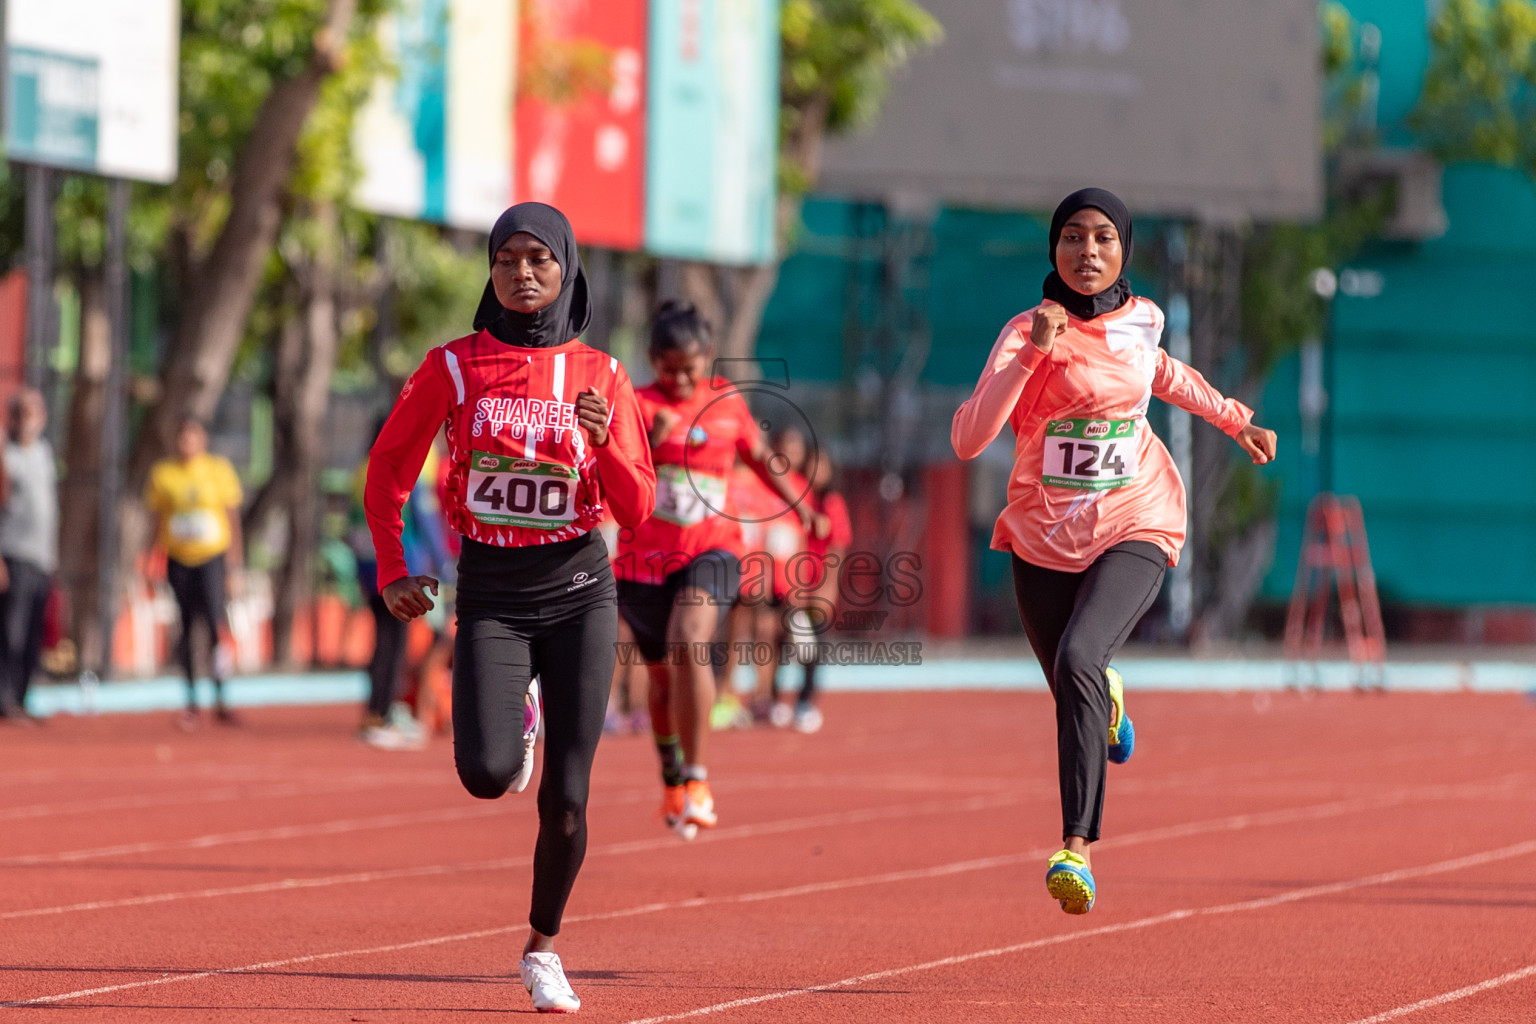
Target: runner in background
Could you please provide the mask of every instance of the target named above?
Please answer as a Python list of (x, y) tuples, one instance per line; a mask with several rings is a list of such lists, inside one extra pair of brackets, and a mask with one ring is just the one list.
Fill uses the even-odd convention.
[(435, 476), (430, 490), (424, 489), (425, 480), (420, 479), (412, 493), (419, 521), (430, 530), (443, 572), (441, 593), (435, 609), (425, 617), (432, 631), (430, 645), (414, 664), (407, 662), (407, 698), (417, 723), (427, 735), (451, 734), (452, 677), (451, 668), (456, 629), (457, 564), (460, 551), (460, 536), (449, 524), (446, 511), (449, 505), (448, 482), (452, 468), (445, 435), (439, 431), (432, 447)]
[[(797, 502), (800, 497), (763, 443), (751, 411), (731, 380), (709, 376), (714, 353), (711, 327), (690, 303), (666, 302), (653, 318), (648, 352), (656, 380), (637, 392), (657, 472), (656, 513), (632, 531), (621, 531), (614, 566), (618, 580), (620, 612), (634, 633), (637, 651), (650, 668), (649, 706), (664, 786), (663, 819), (684, 840), (717, 823), (706, 763), (711, 710), (716, 696), (712, 643), (721, 619), (735, 601), (740, 585), (739, 524), (725, 515), (731, 472), (738, 456), (783, 502)], [(794, 510), (809, 521), (814, 515), (807, 506)]]
[(181, 624), (178, 655), (186, 679), (187, 707), (177, 722), (186, 730), (197, 729), (199, 718), (195, 681), (194, 635), (201, 626), (208, 638), (208, 660), (213, 683), (215, 719), (224, 725), (238, 722), (225, 701), (224, 684), (231, 662), (219, 632), (226, 626), (227, 589), (240, 586), (243, 562), (240, 515), (243, 494), (235, 470), (227, 459), (207, 452), (208, 434), (202, 422), (190, 417), (179, 426), (175, 441), (176, 455), (158, 461), (151, 467), (144, 502), (156, 520), (156, 536), (167, 557), (167, 580), (178, 606)]
[[(406, 385), (371, 454), (364, 501), (378, 557), (381, 592), (392, 613), (404, 621), (431, 612), (438, 579), (409, 573), (404, 556), (401, 511), (439, 430), (446, 427), (450, 468), (446, 506), (449, 523), (461, 536), (453, 675), (454, 757), (461, 782), (475, 798), (494, 799), (528, 784), (541, 718), (546, 746), (538, 795), (539, 832), (534, 852), (530, 929), (518, 970), (538, 1012), (571, 1012), (581, 1006), (552, 947), (586, 851), (590, 776), (615, 663), (616, 597), (608, 553), (596, 529), (606, 507), (623, 526), (641, 524), (654, 508), (655, 479), (643, 424), (627, 374), (618, 360), (578, 341), (592, 316), (588, 287), (569, 222), (557, 209), (537, 202), (510, 207), (497, 221), (489, 239), (490, 276), (474, 321), (476, 332), (432, 350)], [(543, 701), (528, 699), (535, 674)]]
[(991, 547), (1011, 553), (1016, 597), (1023, 625), (1055, 698), (1064, 848), (1047, 861), (1046, 888), (1068, 913), (1087, 913), (1097, 899), (1088, 846), (1100, 837), (1107, 760), (1122, 763), (1131, 756), (1136, 735), (1125, 710), (1122, 681), (1109, 662), (1154, 600), (1168, 566), (1176, 564), (1186, 531), (1184, 485), (1167, 450), (1152, 432), (1145, 416), (1152, 395), (1205, 419), (1232, 437), (1257, 465), (1274, 459), (1276, 434), (1252, 423), (1253, 411), (1221, 395), (1197, 372), (1158, 347), (1165, 320), (1155, 303), (1133, 296), (1124, 273), (1132, 254), (1132, 221), (1120, 199), (1102, 189), (1084, 189), (1063, 199), (1051, 220), (1049, 258), (1054, 269), (1044, 282), (1044, 302), (1008, 321), (993, 348), (973, 395), (955, 413), (950, 440), (962, 459), (977, 457), (1008, 424), (1015, 435), (1015, 465)]
[[(790, 577), (791, 566), (808, 551), (808, 539), (819, 531), (808, 529), (802, 519), (788, 514), (790, 505), (782, 494), (760, 494), (752, 505), (762, 510), (761, 548), (747, 556), (761, 561), (744, 572), (750, 582), (748, 603), (753, 607), (753, 634), (758, 655), (755, 659), (756, 684), (750, 705), (754, 723), (771, 724), (777, 702), (779, 670), (787, 660), (783, 655), (784, 645), (794, 640), (815, 639), (792, 627), (797, 624), (790, 599), (795, 589)], [(773, 468), (781, 473), (792, 496), (820, 525), (823, 537), (827, 530), (827, 518), (815, 512), (813, 502), (809, 501), (809, 485), (803, 473), (808, 459), (808, 446), (800, 430), (785, 426), (772, 434)], [(761, 653), (771, 650), (771, 657), (763, 658)]]
[(803, 671), (802, 686), (791, 708), (787, 691), (780, 694), (771, 712), (771, 724), (781, 728), (791, 726), (802, 733), (815, 733), (823, 726), (823, 716), (817, 702), (816, 674), (820, 663), (820, 642), (826, 642), (836, 620), (839, 591), (839, 569), (852, 542), (852, 525), (846, 501), (834, 486), (834, 468), (828, 453), (821, 451), (810, 468), (811, 489), (808, 499), (815, 511), (827, 516), (828, 536), (806, 538), (806, 554), (790, 564), (792, 611), (788, 612)]
[[(359, 741), (383, 750), (417, 750), (426, 745), (427, 734), (412, 709), (403, 686), (407, 670), (409, 624), (393, 616), (377, 587), (378, 563), (364, 508), (364, 497), (368, 460), (365, 456), (354, 474), (348, 542), (355, 556), (358, 586), (368, 605), (375, 624), (375, 644), (368, 668), (370, 691), (358, 733)], [(402, 539), (407, 565), (446, 579), (451, 578), (452, 564), (443, 536), (445, 529), (437, 496), (438, 452), (434, 444), (402, 511)], [(383, 429), (382, 420), (372, 433), (375, 439)], [(423, 672), (417, 689), (428, 683)]]
[(732, 473), (725, 514), (739, 524), (740, 542), (734, 550), (742, 567), (742, 584), (735, 601), (722, 624), (718, 639), (726, 644), (727, 662), (717, 681), (717, 699), (711, 714), (712, 729), (750, 729), (755, 725), (749, 703), (743, 703), (736, 684), (743, 679), (748, 680), (744, 690), (750, 700), (756, 689), (757, 668), (752, 649), (756, 641), (758, 605), (772, 599), (772, 566), (764, 549), (765, 526), (778, 500), (748, 467), (738, 461)]
[[(634, 635), (628, 624), (621, 615), (618, 624), (618, 648), (620, 655), (616, 660), (615, 671), (604, 726), (604, 735), (618, 735), (628, 733), (639, 735), (650, 732), (650, 719), (647, 707), (646, 685), (647, 673), (646, 666), (636, 653)], [(610, 514), (605, 513), (599, 531), (611, 556), (617, 553), (619, 526)]]

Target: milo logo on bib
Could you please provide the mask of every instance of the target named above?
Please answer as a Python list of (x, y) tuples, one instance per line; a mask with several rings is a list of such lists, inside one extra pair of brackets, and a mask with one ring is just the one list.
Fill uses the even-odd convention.
[(1041, 480), (1047, 486), (1081, 490), (1104, 490), (1125, 486), (1134, 480), (1137, 470), (1138, 447), (1136, 433), (1136, 420), (1067, 419), (1047, 421)]

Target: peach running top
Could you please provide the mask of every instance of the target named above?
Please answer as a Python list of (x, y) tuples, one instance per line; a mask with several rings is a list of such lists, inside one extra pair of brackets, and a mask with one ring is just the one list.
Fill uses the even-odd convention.
[(1208, 421), (1234, 437), (1252, 418), (1252, 410), (1222, 395), (1194, 370), (1158, 347), (1165, 317), (1152, 301), (1137, 296), (1117, 310), (1086, 322), (1073, 316), (1046, 355), (1029, 340), (1033, 309), (1011, 319), (998, 338), (971, 398), (959, 407), (952, 422), (952, 447), (963, 460), (977, 457), (1008, 423), (1015, 433), (1015, 460), (1004, 509), (996, 525), (991, 546), (1048, 569), (1077, 573), (1115, 544), (1138, 539), (1158, 545), (1176, 565), (1186, 532), (1185, 490), (1173, 460), (1145, 419), (1153, 395)]

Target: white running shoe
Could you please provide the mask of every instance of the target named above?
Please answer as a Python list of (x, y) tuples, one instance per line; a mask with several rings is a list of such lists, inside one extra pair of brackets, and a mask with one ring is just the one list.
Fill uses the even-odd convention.
[(521, 769), (510, 786), (512, 792), (522, 792), (527, 786), (533, 773), (535, 745), (540, 723), (541, 711), (539, 681), (535, 679), (530, 682), (525, 702), (523, 728), (524, 757)]
[(793, 724), (796, 731), (805, 734), (811, 734), (820, 730), (823, 725), (823, 715), (815, 705), (809, 704), (801, 704), (794, 710)]
[(539, 1012), (567, 1013), (579, 1011), (581, 1003), (569, 984), (564, 972), (559, 956), (553, 952), (529, 952), (520, 961), (519, 972), (522, 983), (531, 995), (534, 1008)]
[(427, 739), (425, 731), (415, 717), (410, 707), (402, 702), (397, 702), (391, 705), (386, 720), (388, 725), (405, 737), (424, 745)]
[(365, 744), (380, 750), (397, 751), (415, 751), (423, 749), (426, 744), (425, 736), (419, 734), (412, 736), (390, 725), (367, 727), (359, 733), (359, 739)]
[(782, 702), (775, 702), (771, 708), (768, 716), (770, 724), (774, 727), (779, 729), (788, 728), (794, 720), (794, 712), (789, 704)]

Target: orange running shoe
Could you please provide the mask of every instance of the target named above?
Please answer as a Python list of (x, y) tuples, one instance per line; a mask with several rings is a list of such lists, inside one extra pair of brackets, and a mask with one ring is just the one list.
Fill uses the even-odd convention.
[(687, 801), (686, 787), (682, 785), (665, 787), (661, 815), (667, 827), (676, 832), (685, 840), (693, 840), (697, 832), (697, 826), (688, 824), (685, 820)]
[(686, 801), (682, 819), (684, 824), (699, 828), (712, 828), (718, 823), (714, 808), (714, 803), (708, 781), (690, 779), (685, 782)]

